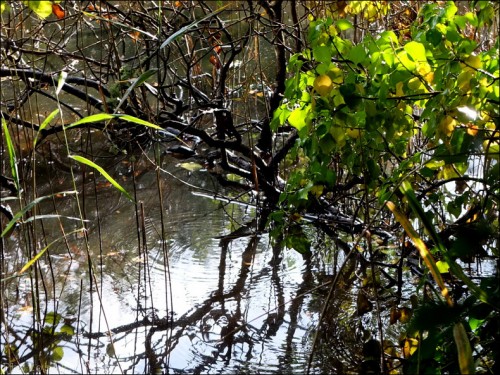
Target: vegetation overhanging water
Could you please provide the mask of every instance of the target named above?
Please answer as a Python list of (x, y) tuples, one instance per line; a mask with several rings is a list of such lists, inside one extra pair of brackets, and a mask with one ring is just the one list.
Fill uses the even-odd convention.
[(337, 373), (498, 372), (498, 287), (499, 115), (498, 5), (492, 2), (264, 1), (255, 2), (175, 1), (37, 1), (2, 1), (2, 95), (2, 223), (1, 278), (2, 372), (151, 373)]

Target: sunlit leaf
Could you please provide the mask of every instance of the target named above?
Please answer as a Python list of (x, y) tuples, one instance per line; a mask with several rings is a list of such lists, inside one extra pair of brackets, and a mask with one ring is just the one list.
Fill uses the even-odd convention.
[(58, 79), (58, 84), (56, 90), (56, 95), (57, 97), (60, 93), (65, 83), (67, 76), (67, 72), (63, 71), (61, 71), (61, 72)]
[(113, 186), (121, 192), (133, 203), (133, 199), (125, 189), (115, 180), (101, 167), (90, 160), (84, 157), (77, 155), (69, 155), (69, 157), (83, 164), (85, 164), (95, 169), (101, 173)]
[(427, 61), (425, 48), (423, 44), (418, 42), (412, 41), (408, 43), (404, 46), (405, 50), (414, 62), (423, 62)]
[(35, 148), (38, 138), (39, 134), (44, 130), (55, 117), (58, 113), (59, 115), (59, 109), (55, 109), (52, 113), (50, 113), (40, 126), (38, 131), (35, 136), (35, 138), (33, 142), (33, 147)]
[(136, 117), (128, 115), (116, 115), (116, 117), (120, 119), (125, 121), (134, 123), (139, 125), (143, 125), (151, 128), (159, 130), (163, 130), (161, 127), (148, 121), (140, 119)]
[(195, 171), (197, 171), (203, 168), (204, 167), (200, 164), (195, 162), (184, 162), (186, 163), (181, 163), (177, 164), (177, 166), (192, 172)]
[(336, 22), (336, 24), (337, 28), (342, 31), (349, 30), (347, 29), (353, 28), (353, 26), (351, 22), (349, 20), (345, 19), (341, 19)]
[(409, 55), (407, 51), (404, 50), (399, 52), (396, 55), (395, 63), (398, 62), (397, 69), (400, 70), (407, 70), (411, 72), (415, 71), (416, 67), (416, 66), (415, 62), (411, 59), (410, 60)]
[(36, 254), (35, 256), (24, 265), (18, 273), (18, 275), (19, 275), (23, 273), (27, 270), (39, 259), (40, 259), (43, 254), (54, 244), (64, 238), (65, 238), (70, 235), (79, 232), (80, 232), (84, 229), (78, 229), (67, 233), (66, 232), (64, 236), (58, 238), (50, 243)]
[(197, 27), (198, 24), (220, 13), (221, 12), (231, 4), (225, 4), (227, 5), (221, 7), (215, 11), (207, 15), (199, 20), (193, 22), (181, 28), (166, 39), (161, 45), (159, 49), (163, 49), (178, 37), (184, 34), (193, 28)]
[(1, 14), (5, 11), (9, 10), (10, 8), (6, 2), (7, 1), (2, 0), (1, 2), (0, 0), (0, 14)]
[(122, 105), (127, 99), (131, 93), (134, 89), (142, 84), (148, 79), (152, 76), (157, 73), (158, 69), (150, 69), (142, 74), (137, 78), (134, 80), (121, 99), (119, 103), (114, 110), (114, 114), (116, 114)]
[(448, 273), (449, 271), (449, 265), (444, 261), (440, 261), (442, 260), (438, 261), (437, 260), (436, 265), (437, 267), (439, 272), (442, 273)]
[[(9, 161), (12, 175), (16, 189), (18, 192), (20, 191), (19, 178), (17, 166), (17, 160), (16, 155), (10, 134), (8, 128), (7, 123), (2, 116), (2, 126), (5, 137), (9, 157)], [(3, 238), (3, 232), (2, 235)]]
[(48, 0), (24, 0), (23, 2), (33, 11), (41, 18), (45, 19), (45, 18), (49, 17), (52, 13), (52, 1)]
[(417, 350), (419, 343), (418, 339), (412, 338), (407, 338), (404, 340), (403, 347), (403, 353), (405, 358), (409, 358)]
[(301, 130), (305, 125), (306, 127), (306, 118), (308, 111), (309, 113), (308, 108), (304, 109), (305, 108), (295, 108), (291, 113), (288, 118), (288, 122), (294, 127), (299, 130)]
[(105, 121), (113, 119), (120, 119), (125, 121), (130, 122), (160, 130), (164, 130), (161, 127), (148, 121), (140, 119), (136, 117), (130, 115), (120, 114), (116, 114), (98, 113), (100, 114), (91, 115), (83, 118), (64, 127), (68, 129), (82, 125), (82, 124)]
[(116, 117), (116, 115), (109, 114), (105, 113), (100, 113), (93, 115), (87, 116), (69, 125), (65, 126), (66, 130), (67, 129), (78, 126), (83, 124), (97, 122), (106, 121), (112, 119)]
[(55, 360), (53, 361), (58, 362), (62, 360), (64, 356), (64, 351), (62, 347), (61, 346), (57, 346), (53, 349), (52, 354), (52, 360)]
[(473, 374), (475, 371), (475, 366), (474, 361), (472, 355), (472, 351), (469, 339), (462, 323), (459, 322), (454, 325), (453, 330), (453, 335), (457, 349), (458, 355), (458, 360), (461, 374)]

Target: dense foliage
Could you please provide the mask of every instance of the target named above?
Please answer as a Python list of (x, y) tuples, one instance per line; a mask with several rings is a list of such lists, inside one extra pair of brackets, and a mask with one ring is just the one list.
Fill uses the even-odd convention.
[[(358, 231), (365, 235), (387, 227), (389, 219), (383, 208), (387, 202), (411, 239), (441, 290), (443, 297), (425, 297), (414, 303), (415, 317), (410, 323), (404, 345), (419, 345), (408, 349), (405, 371), (412, 373), (431, 370), (468, 373), (477, 367), (484, 371), (499, 371), (492, 361), (499, 354), (493, 343), (498, 332), (499, 302), (498, 274), (482, 279), (479, 287), (466, 276), (457, 261), (469, 262), (476, 257), (488, 256), (498, 260), (499, 150), (500, 101), (499, 88), (499, 41), (479, 36), (491, 29), (495, 10), (491, 3), (478, 2), (473, 10), (459, 14), (457, 4), (450, 2), (424, 3), (417, 12), (407, 9), (401, 12), (412, 20), (398, 29), (381, 29), (367, 34), (358, 42), (352, 42), (353, 23), (336, 12), (325, 18), (310, 17), (308, 48), (290, 57), (283, 103), (275, 112), (272, 124), (275, 131), (290, 123), (297, 131), (298, 139), (289, 156), (286, 191), (280, 197), (281, 210), (272, 216), (278, 224), (275, 236), (283, 230), (288, 232), (286, 243), (300, 251), (308, 251), (308, 243), (297, 223), (315, 211), (328, 222), (331, 211), (349, 213), (358, 220)], [(390, 3), (370, 10), (367, 2), (351, 2), (341, 11), (376, 21), (389, 11)], [(454, 294), (450, 296), (440, 276), (449, 273)], [(378, 246), (365, 245), (363, 251), (376, 252)], [(403, 254), (410, 254), (412, 245), (403, 244)], [(472, 353), (468, 343), (469, 337), (474, 344)], [(468, 337), (464, 330), (461, 321), (466, 322)], [(449, 346), (455, 337), (456, 347)], [(410, 221), (417, 225), (417, 234)]]
[[(377, 334), (364, 339), (359, 371), (397, 373), (500, 373), (499, 350), (495, 342), (500, 333), (499, 243), (500, 163), (500, 77), (497, 3), (486, 1), (456, 2), (380, 1), (249, 1), (245, 3), (190, 1), (132, 2), (123, 7), (116, 2), (0, 1), (3, 23), (1, 76), (14, 93), (2, 95), (2, 187), (18, 198), (20, 207), (15, 215), (2, 206), (7, 222), (2, 229), (2, 242), (19, 224), (30, 225), (28, 218), (44, 197), (38, 197), (31, 167), (19, 161), (20, 153), (33, 155), (48, 146), (50, 157), (73, 174), (77, 164), (97, 171), (133, 203), (135, 199), (99, 164), (103, 159), (89, 156), (90, 132), (85, 143), (80, 132), (93, 127), (106, 136), (112, 156), (139, 155), (167, 140), (179, 143), (165, 151), (195, 158), (186, 168), (207, 168), (222, 185), (237, 189), (258, 208), (258, 231), (269, 230), (276, 249), (293, 248), (308, 257), (317, 252), (329, 263), (329, 247), (345, 250), (345, 261), (335, 272), (330, 291), (320, 300), (324, 308), (312, 346), (311, 358), (330, 344), (334, 316), (328, 311), (342, 276), (361, 279), (357, 302), (357, 320), (378, 307), (371, 317), (377, 323)], [(62, 320), (59, 314), (50, 311), (40, 324), (39, 337), (33, 334), (32, 341), (42, 342), (41, 335), (53, 336), (38, 364), (42, 371), (63, 356), (60, 340), (75, 335), (72, 327), (55, 328)], [(25, 114), (32, 97), (48, 97), (55, 109), (42, 120)], [(36, 241), (29, 241), (28, 262), (14, 277), (36, 265), (52, 243), (37, 249)], [(273, 54), (272, 75), (263, 71), (260, 37)], [(419, 280), (411, 292), (403, 293), (403, 270)], [(19, 360), (15, 345), (6, 347), (4, 357), (9, 365)], [(79, 36), (87, 26), (98, 41), (88, 44)], [(488, 263), (488, 272), (476, 274), (470, 264)], [(396, 341), (383, 321), (398, 326), (400, 334)], [(241, 103), (258, 103), (257, 120), (249, 107), (237, 107)], [(59, 150), (51, 136), (64, 135)], [(381, 277), (390, 281), (391, 287), (381, 288)], [(388, 300), (386, 309), (379, 307), (380, 296)], [(292, 19), (283, 18), (288, 8)], [(357, 266), (346, 270), (352, 260)], [(2, 283), (8, 279), (2, 270)]]

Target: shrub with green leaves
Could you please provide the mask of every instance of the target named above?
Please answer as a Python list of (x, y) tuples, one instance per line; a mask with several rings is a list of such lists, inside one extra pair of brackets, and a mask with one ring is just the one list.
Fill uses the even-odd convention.
[[(429, 187), (432, 192), (436, 180), (468, 179), (471, 165), (485, 159), (483, 174), (485, 184), (498, 187), (498, 163), (491, 160), (498, 160), (499, 73), (498, 40), (488, 50), (474, 38), (475, 33), (486, 30), (492, 21), (492, 5), (480, 3), (478, 12), (458, 15), (456, 3), (449, 1), (444, 8), (434, 3), (425, 3), (407, 35), (390, 30), (367, 34), (357, 45), (347, 36), (353, 27), (350, 21), (331, 17), (311, 20), (308, 35), (309, 48), (291, 57), (288, 66), (290, 77), (287, 81), (282, 106), (275, 112), (272, 124), (275, 130), (288, 123), (298, 131), (298, 140), (291, 155), (297, 162), (289, 174), (287, 191), (281, 198), (287, 210), (296, 211), (309, 207), (312, 198), (327, 197), (346, 176), (359, 176), (367, 190), (383, 203), (403, 179)], [(450, 212), (457, 217), (462, 209)], [(460, 208), (466, 207), (466, 202), (459, 202)]]

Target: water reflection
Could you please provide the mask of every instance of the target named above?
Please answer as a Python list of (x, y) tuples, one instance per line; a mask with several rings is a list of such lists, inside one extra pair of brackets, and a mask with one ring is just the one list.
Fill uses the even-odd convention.
[[(155, 169), (135, 177), (122, 172), (118, 163), (113, 173), (126, 189), (136, 193), (137, 209), (113, 188), (106, 185), (100, 176), (88, 175), (77, 178), (77, 188), (81, 193), (80, 202), (87, 224), (88, 253), (83, 236), (73, 235), (50, 248), (49, 257), (39, 261), (45, 288), (40, 293), (42, 310), (55, 311), (70, 322), (76, 333), (63, 342), (64, 356), (52, 364), (55, 371), (70, 370), (77, 372), (147, 372), (151, 370), (181, 372), (229, 371), (234, 372), (257, 372), (303, 371), (309, 330), (314, 320), (305, 307), (308, 298), (303, 297), (288, 303), (309, 284), (304, 282), (307, 261), (297, 252), (272, 247), (266, 234), (223, 240), (219, 239), (256, 215), (251, 207), (225, 203), (194, 194), (193, 186), (215, 189), (216, 185), (206, 171), (189, 172), (176, 167), (172, 159), (162, 166), (176, 175), (178, 180), (163, 174), (158, 182)], [(27, 276), (7, 283), (5, 292), (10, 308), (8, 325), (25, 334), (33, 327), (31, 310), (22, 311), (22, 303), (32, 307), (34, 302), (28, 299), (32, 285)], [(63, 216), (78, 217), (78, 206), (73, 195), (55, 197), (40, 204), (40, 213), (56, 212)], [(81, 224), (62, 218), (60, 223), (56, 220), (43, 221), (43, 231), (49, 241), (60, 232), (60, 224), (68, 232)], [(20, 251), (24, 239), (14, 237), (5, 242), (13, 252)], [(30, 345), (20, 343), (22, 353), (32, 353)], [(66, 183), (55, 188), (65, 190), (70, 179), (65, 179)], [(19, 292), (26, 283), (26, 292), (20, 299)], [(61, 320), (54, 331), (59, 331), (64, 324)]]

